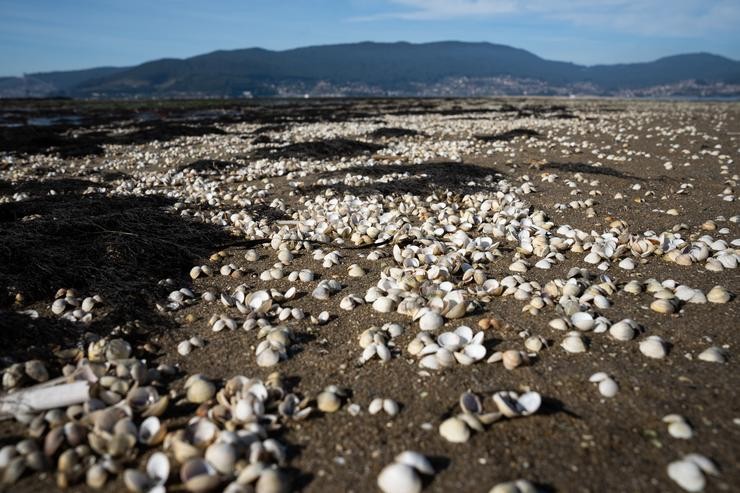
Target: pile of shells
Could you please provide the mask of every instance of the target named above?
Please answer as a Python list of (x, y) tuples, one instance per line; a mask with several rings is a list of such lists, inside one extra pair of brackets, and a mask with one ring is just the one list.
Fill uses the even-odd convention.
[(458, 401), (462, 412), (446, 419), (439, 425), (439, 433), (446, 440), (453, 443), (460, 443), (467, 442), (471, 435), (471, 430), (480, 432), (484, 431), (485, 427), (503, 418), (514, 418), (534, 414), (540, 407), (542, 400), (540, 395), (536, 392), (527, 392), (520, 395), (512, 391), (500, 391), (493, 394), (492, 399), (498, 411), (484, 412), (483, 405), (480, 398), (472, 392), (464, 392)]
[(460, 326), (453, 332), (445, 332), (440, 334), (435, 341), (429, 333), (424, 331), (419, 333), (409, 344), (407, 348), (408, 352), (419, 359), (419, 366), (422, 368), (435, 370), (452, 366), (456, 363), (463, 365), (470, 365), (483, 359), (486, 354), (486, 350), (482, 343), (484, 338), (484, 333), (480, 331), (474, 334), (471, 328), (467, 326)]

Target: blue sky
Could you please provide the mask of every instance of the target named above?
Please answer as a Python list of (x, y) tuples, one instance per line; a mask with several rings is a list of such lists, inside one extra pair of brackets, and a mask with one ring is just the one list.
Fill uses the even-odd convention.
[(0, 0), (0, 75), (19, 75), (25, 72), (75, 69), (106, 65), (126, 66), (164, 57), (182, 58), (220, 49), (232, 49), (256, 46), (280, 50), (301, 46), (362, 41), (403, 41), (420, 42), (444, 40), (487, 41), (523, 48), (545, 58), (587, 64), (647, 61), (671, 54), (706, 51), (740, 60), (740, 0), (297, 0), (124, 0)]

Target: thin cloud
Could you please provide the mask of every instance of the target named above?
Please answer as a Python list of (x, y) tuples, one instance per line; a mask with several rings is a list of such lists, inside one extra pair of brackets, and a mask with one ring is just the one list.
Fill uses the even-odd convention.
[(654, 36), (674, 36), (691, 37), (719, 30), (734, 30), (740, 22), (740, 4), (735, 0), (676, 0), (669, 2), (661, 0), (442, 0), (388, 0), (398, 8), (372, 15), (351, 19), (366, 22), (394, 19), (417, 21), (427, 21), (469, 18), (496, 18), (503, 19), (526, 16), (534, 20), (550, 20), (561, 21), (579, 26), (611, 29), (615, 31)]

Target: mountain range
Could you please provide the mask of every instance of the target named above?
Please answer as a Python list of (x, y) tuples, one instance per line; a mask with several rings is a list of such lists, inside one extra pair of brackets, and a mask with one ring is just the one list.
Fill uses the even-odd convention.
[(403, 42), (385, 43), (364, 42), (359, 43), (307, 47), (278, 51), (255, 48), (215, 52), (184, 59), (160, 59), (129, 67), (103, 67), (81, 70), (29, 74), (23, 77), (0, 77), (0, 97), (39, 96), (64, 96), (90, 98), (222, 97), (341, 96), (460, 96), (515, 95), (682, 96), (740, 96), (740, 62), (708, 53), (676, 55), (645, 63), (587, 66), (543, 59), (525, 50), (499, 44), (460, 42), (440, 42), (417, 44)]

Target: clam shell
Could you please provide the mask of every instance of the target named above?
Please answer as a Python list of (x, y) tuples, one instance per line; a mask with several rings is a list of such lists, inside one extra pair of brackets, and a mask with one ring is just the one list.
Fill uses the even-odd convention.
[(699, 466), (692, 462), (687, 460), (671, 462), (667, 467), (667, 475), (683, 489), (690, 492), (698, 492), (703, 491), (706, 481), (703, 473)]
[(286, 473), (280, 469), (276, 468), (270, 468), (264, 470), (260, 475), (255, 486), (255, 493), (289, 493), (291, 490), (291, 483)]
[(408, 465), (401, 463), (394, 463), (387, 466), (382, 470), (377, 479), (377, 486), (385, 493), (419, 493), (422, 489), (422, 483), (415, 469)]
[(467, 442), (470, 437), (470, 430), (463, 420), (453, 416), (442, 422), (439, 427), (439, 432), (442, 437), (448, 441), (454, 443), (462, 443)]
[(650, 336), (639, 343), (639, 349), (642, 354), (651, 358), (658, 359), (664, 358), (666, 356), (667, 352), (664, 341), (659, 336)]
[(426, 331), (434, 331), (440, 328), (444, 323), (444, 318), (436, 312), (432, 311), (427, 311), (419, 320), (419, 326), (421, 330)]
[(423, 455), (414, 451), (404, 451), (395, 457), (395, 462), (397, 463), (404, 464), (413, 468), (421, 474), (430, 475), (434, 475), (435, 471), (428, 459)]
[(190, 460), (183, 465), (180, 471), (181, 480), (186, 490), (195, 493), (203, 493), (214, 489), (220, 484), (220, 479), (215, 469), (205, 460), (199, 458)]
[(232, 444), (218, 442), (211, 445), (206, 449), (205, 456), (206, 461), (210, 464), (220, 473), (227, 476), (233, 473), (237, 456)]

